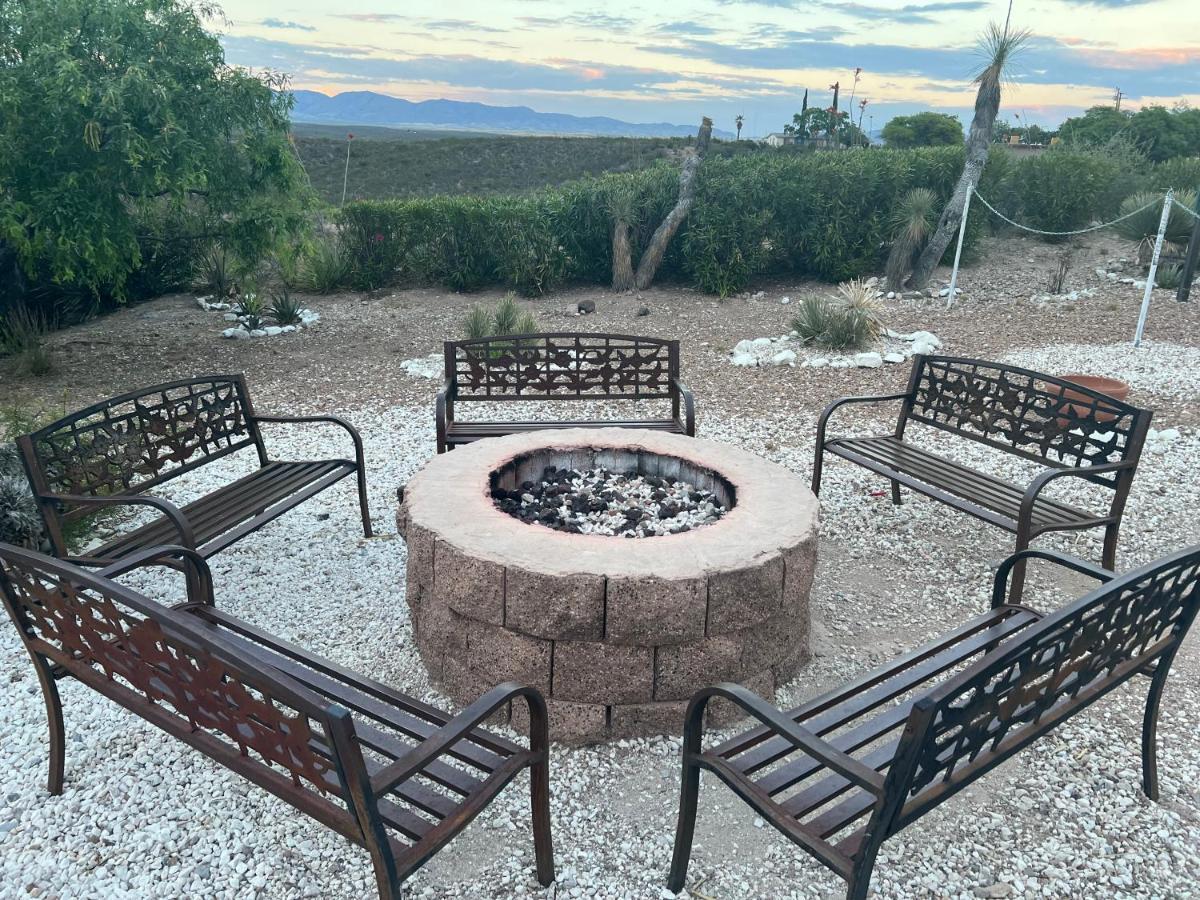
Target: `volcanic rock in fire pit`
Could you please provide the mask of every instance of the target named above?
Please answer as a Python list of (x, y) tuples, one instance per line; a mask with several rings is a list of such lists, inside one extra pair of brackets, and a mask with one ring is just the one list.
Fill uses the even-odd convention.
[(676, 478), (618, 472), (601, 467), (584, 470), (547, 466), (538, 482), (525, 481), (515, 490), (494, 489), (493, 498), (500, 509), (524, 521), (571, 533), (611, 535), (635, 538), (685, 532), (716, 521), (725, 514), (726, 508), (712, 492)]

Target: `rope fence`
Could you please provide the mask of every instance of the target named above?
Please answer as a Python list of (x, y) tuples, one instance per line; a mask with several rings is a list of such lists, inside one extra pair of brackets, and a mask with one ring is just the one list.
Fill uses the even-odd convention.
[[(1113, 220), (1074, 230), (1058, 231), (1040, 229), (1017, 222), (1000, 212), (985, 198), (976, 192), (974, 183), (968, 183), (963, 211), (959, 226), (958, 239), (947, 300), (947, 307), (951, 306), (955, 298), (963, 243), (973, 196), (991, 213), (1012, 227), (1028, 233), (1050, 237), (1068, 237), (1092, 233), (1118, 224), (1158, 206), (1159, 201), (1155, 199)], [(1168, 190), (1162, 200), (1162, 210), (1133, 342), (1134, 347), (1139, 346), (1142, 340), (1168, 223), (1173, 205), (1200, 223), (1200, 204), (1195, 211), (1179, 201), (1172, 190)]]

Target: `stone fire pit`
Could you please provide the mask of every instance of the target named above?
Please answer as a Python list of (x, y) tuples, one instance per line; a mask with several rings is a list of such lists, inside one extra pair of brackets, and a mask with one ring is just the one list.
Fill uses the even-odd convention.
[[(767, 698), (809, 658), (809, 595), (816, 555), (817, 502), (805, 484), (788, 470), (729, 445), (671, 434), (617, 428), (548, 430), (479, 441), (434, 458), (408, 483), (397, 523), (408, 544), (407, 594), (418, 648), (433, 680), (464, 704), (503, 680), (517, 680), (537, 686), (548, 698), (552, 736), (562, 740), (587, 741), (681, 730), (685, 702), (697, 688), (722, 680), (739, 681)], [(683, 481), (712, 492), (727, 509), (721, 519), (686, 532), (636, 538), (566, 533), (523, 521), (498, 509), (492, 493), (537, 480), (548, 466), (583, 470), (597, 467)], [(729, 717), (731, 710), (715, 703), (713, 715)], [(524, 709), (517, 705), (513, 725), (521, 728)]]

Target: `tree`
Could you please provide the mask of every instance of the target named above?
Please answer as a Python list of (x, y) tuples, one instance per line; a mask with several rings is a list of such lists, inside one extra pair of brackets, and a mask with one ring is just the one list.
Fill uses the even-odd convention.
[(740, 114), (735, 117), (736, 133), (736, 140), (740, 140), (740, 134), (744, 124), (744, 116)]
[(988, 62), (975, 78), (978, 85), (974, 115), (966, 143), (966, 156), (963, 171), (939, 219), (937, 228), (914, 267), (910, 282), (914, 288), (924, 288), (962, 221), (968, 187), (977, 185), (987, 160), (994, 124), (1000, 107), (1002, 82), (1008, 66), (1030, 37), (1026, 30), (1011, 32), (1006, 24), (1003, 29), (994, 24), (989, 26), (980, 42), (980, 49)]
[(922, 112), (909, 116), (899, 116), (892, 119), (883, 127), (882, 136), (889, 147), (902, 149), (923, 146), (940, 146), (957, 145), (963, 141), (963, 132), (961, 124), (955, 116), (933, 112)]
[(1120, 111), (1111, 106), (1096, 106), (1087, 110), (1083, 116), (1069, 118), (1060, 126), (1059, 135), (1064, 143), (1088, 146), (1097, 146), (1105, 144), (1128, 127), (1132, 114)]
[[(792, 124), (784, 126), (784, 133), (793, 134), (800, 138), (814, 138), (824, 134), (828, 134), (835, 126), (835, 118), (832, 110), (815, 107), (809, 107), (794, 115)], [(842, 130), (849, 118), (847, 112), (838, 112), (836, 118), (836, 126), (838, 131)]]
[(275, 235), (301, 222), (302, 174), (288, 141), (290, 97), (280, 76), (265, 74), (256, 77), (226, 65), (219, 41), (203, 27), (217, 8), (184, 0), (0, 0), (0, 187), (0, 260), (12, 253), (31, 280), (76, 285), (121, 296), (128, 279), (141, 263), (148, 241), (164, 240), (160, 231), (150, 235), (146, 222), (185, 222), (184, 233), (169, 240), (202, 241), (221, 240), (248, 258), (262, 252)]

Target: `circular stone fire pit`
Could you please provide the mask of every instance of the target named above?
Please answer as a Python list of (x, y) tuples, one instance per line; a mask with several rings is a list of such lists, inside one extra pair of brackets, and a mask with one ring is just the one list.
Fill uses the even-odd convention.
[[(817, 502), (804, 482), (786, 469), (729, 445), (677, 435), (618, 428), (548, 430), (483, 440), (436, 457), (409, 481), (397, 521), (408, 545), (407, 592), (417, 645), (434, 681), (462, 704), (502, 681), (515, 680), (538, 686), (548, 698), (552, 737), (581, 742), (680, 730), (688, 697), (697, 689), (720, 680), (738, 681), (767, 698), (808, 659), (808, 601), (816, 555)], [(631, 539), (608, 535), (567, 533), (519, 519), (499, 509), (492, 493), (539, 480), (548, 466), (581, 470), (600, 468), (689, 483), (717, 495), (726, 511), (720, 519), (686, 531)], [(728, 719), (733, 710), (720, 703), (711, 706), (713, 717)], [(515, 704), (513, 725), (523, 727), (524, 706)]]

